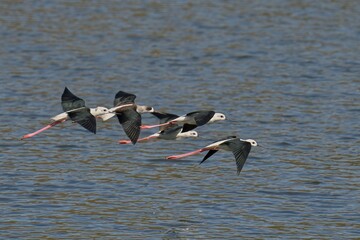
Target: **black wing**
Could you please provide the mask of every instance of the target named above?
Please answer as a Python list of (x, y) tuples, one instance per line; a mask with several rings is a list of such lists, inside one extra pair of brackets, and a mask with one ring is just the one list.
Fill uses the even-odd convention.
[(61, 102), (64, 112), (67, 112), (71, 110), (85, 107), (85, 101), (82, 99), (76, 96), (72, 93), (70, 91), (66, 86), (65, 88), (61, 98)]
[(197, 126), (201, 126), (209, 122), (212, 117), (214, 116), (215, 112), (213, 111), (194, 111), (196, 112), (192, 112), (185, 115), (187, 116), (191, 116), (193, 117), (195, 121)]
[(199, 164), (201, 164), (202, 163), (214, 154), (219, 150), (209, 150), (208, 152), (203, 159)]
[(150, 113), (157, 117), (160, 121), (160, 124), (165, 123), (179, 117), (178, 115), (168, 113), (160, 112), (154, 112)]
[(126, 134), (134, 145), (135, 145), (140, 134), (141, 118), (141, 116), (136, 110), (132, 109), (128, 109), (116, 114), (118, 118), (118, 119), (124, 130)]
[(198, 126), (196, 125), (188, 124), (184, 124), (182, 130), (182, 132), (187, 132), (192, 130), (196, 128)]
[(114, 106), (118, 106), (124, 104), (134, 103), (136, 96), (133, 94), (128, 93), (121, 91), (119, 91), (115, 96), (114, 102)]
[[(180, 117), (177, 115), (168, 113), (160, 112), (154, 112), (150, 113), (153, 114), (155, 116), (159, 119), (159, 123), (161, 124), (166, 123), (174, 119)], [(166, 126), (163, 126), (159, 127), (159, 130), (162, 131), (170, 127), (170, 125)]]
[(248, 142), (241, 141), (239, 139), (235, 139), (222, 143), (229, 146), (235, 157), (237, 168), (237, 174), (239, 175), (244, 165), (249, 153), (251, 149), (251, 144)]
[(96, 134), (96, 118), (90, 113), (90, 109), (88, 108), (83, 108), (83, 109), (71, 112), (68, 112), (68, 115), (71, 120), (78, 123), (86, 129), (95, 134)]
[(179, 126), (175, 125), (176, 126), (171, 126), (165, 129), (160, 131), (160, 134), (163, 136), (160, 138), (167, 139), (175, 139), (177, 135), (181, 132), (182, 128), (183, 127)]
[(182, 126), (180, 126), (174, 125), (176, 126), (172, 126), (160, 131), (160, 134), (167, 135), (172, 135), (177, 136), (182, 130)]

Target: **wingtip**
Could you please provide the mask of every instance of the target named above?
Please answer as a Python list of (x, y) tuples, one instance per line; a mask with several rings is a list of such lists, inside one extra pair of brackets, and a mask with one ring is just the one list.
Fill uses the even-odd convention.
[(65, 86), (64, 91), (64, 93), (69, 92), (71, 91)]
[(137, 143), (138, 137), (132, 137), (128, 136), (132, 144), (135, 145)]
[(239, 169), (238, 167), (237, 171), (237, 175), (241, 175), (240, 174), (243, 168)]

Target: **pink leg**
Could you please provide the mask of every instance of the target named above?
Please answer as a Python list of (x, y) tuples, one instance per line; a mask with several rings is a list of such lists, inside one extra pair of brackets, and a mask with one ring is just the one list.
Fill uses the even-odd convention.
[(157, 127), (164, 126), (171, 124), (172, 123), (168, 122), (166, 123), (154, 125), (141, 125), (141, 127), (139, 128), (144, 129), (149, 129)]
[[(143, 138), (138, 139), (137, 142), (145, 142), (150, 140), (153, 139), (157, 138), (157, 136), (151, 135), (150, 136)], [(129, 140), (119, 140), (119, 142), (117, 143), (122, 144), (129, 144), (132, 142)]]
[(166, 157), (166, 159), (178, 159), (183, 158), (189, 156), (198, 154), (204, 151), (206, 151), (206, 149), (202, 148), (203, 149), (199, 149), (191, 152), (185, 153), (184, 154), (174, 155)]
[(119, 140), (118, 143), (121, 144), (128, 144), (132, 142), (129, 140)]
[(56, 121), (42, 128), (41, 129), (29, 134), (24, 135), (21, 139), (21, 140), (32, 137), (52, 127), (65, 121), (67, 119)]

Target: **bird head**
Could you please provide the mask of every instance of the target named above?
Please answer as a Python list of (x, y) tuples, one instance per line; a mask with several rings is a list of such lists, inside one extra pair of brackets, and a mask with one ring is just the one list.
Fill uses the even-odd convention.
[(100, 118), (104, 121), (106, 121), (116, 115), (114, 113), (110, 113), (108, 108), (99, 106), (95, 108), (90, 110), (92, 115), (93, 115), (98, 118)]
[(250, 146), (258, 146), (257, 142), (255, 140), (251, 139), (245, 139), (247, 140), (239, 139), (246, 142), (248, 142), (252, 145)]
[(190, 131), (186, 132), (189, 137), (194, 137), (194, 138), (198, 137), (198, 133), (197, 132), (192, 130), (193, 131)]
[(145, 106), (137, 105), (137, 112), (142, 113), (153, 112), (155, 111), (153, 107)]
[(213, 117), (211, 118), (209, 122), (221, 121), (226, 119), (225, 114), (221, 113), (215, 113)]

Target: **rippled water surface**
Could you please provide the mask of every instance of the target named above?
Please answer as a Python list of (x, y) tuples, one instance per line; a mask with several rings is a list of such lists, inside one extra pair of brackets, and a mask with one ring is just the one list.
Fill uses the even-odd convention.
[[(275, 239), (354, 239), (360, 237), (360, 161), (359, 157), (360, 131), (360, 4), (356, 1), (99, 1), (15, 1), (5, 0), (0, 2), (0, 113), (1, 119), (0, 160), (0, 239)], [(150, 105), (159, 110), (180, 114), (202, 109), (212, 109), (226, 114), (228, 121), (200, 127), (198, 139), (153, 142), (133, 145), (118, 145), (117, 140), (126, 137), (116, 119), (99, 123), (96, 136), (74, 123), (66, 122), (33, 138), (21, 141), (20, 137), (47, 124), (49, 118), (61, 112), (60, 97), (65, 86), (85, 100), (88, 106), (111, 106), (116, 92), (121, 90), (137, 94), (137, 103)], [(241, 174), (237, 176), (235, 163), (231, 152), (219, 152), (200, 166), (203, 154), (176, 161), (165, 160), (166, 156), (195, 150), (229, 134), (254, 139), (263, 147), (253, 148)], [(144, 114), (143, 123), (157, 123), (153, 116)], [(142, 131), (142, 137), (153, 133), (156, 129)]]

